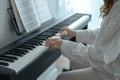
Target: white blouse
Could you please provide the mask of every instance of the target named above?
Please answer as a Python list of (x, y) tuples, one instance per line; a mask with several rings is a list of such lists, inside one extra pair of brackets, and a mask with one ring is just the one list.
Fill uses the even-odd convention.
[[(82, 30), (76, 31), (76, 38), (77, 42), (73, 42), (65, 40), (63, 40), (61, 47), (61, 52), (62, 52), (64, 56), (68, 57), (69, 59), (79, 63), (82, 63), (91, 66), (96, 69), (101, 76), (104, 80), (120, 80), (120, 46), (120, 0), (118, 0), (114, 5), (109, 14), (103, 21), (101, 25), (101, 29), (91, 30)], [(83, 45), (82, 43), (86, 43), (88, 45)], [(107, 77), (109, 78), (104, 78)]]

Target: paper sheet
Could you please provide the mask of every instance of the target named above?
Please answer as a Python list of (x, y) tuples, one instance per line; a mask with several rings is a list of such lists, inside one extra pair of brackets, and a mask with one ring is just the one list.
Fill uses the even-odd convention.
[(41, 23), (38, 17), (37, 11), (36, 10), (35, 5), (33, 0), (15, 0), (16, 5), (19, 13), (22, 21), (25, 28), (26, 32), (29, 32), (39, 27), (40, 27)]
[(41, 23), (43, 23), (53, 18), (49, 10), (47, 0), (34, 0), (36, 7), (39, 17), (39, 18), (41, 21)]

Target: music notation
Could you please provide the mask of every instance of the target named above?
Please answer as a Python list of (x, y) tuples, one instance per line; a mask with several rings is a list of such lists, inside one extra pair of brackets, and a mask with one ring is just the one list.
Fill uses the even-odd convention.
[(28, 33), (34, 31), (38, 29), (40, 29), (42, 23), (44, 23), (52, 19), (53, 19), (53, 18), (50, 12), (47, 4), (47, 0), (11, 0), (12, 5), (15, 16), (18, 26), (18, 29), (19, 27), (21, 33), (24, 31)]
[(45, 23), (47, 21), (51, 20), (53, 17), (50, 12), (49, 8), (47, 4), (48, 4), (47, 1), (48, 0), (34, 0), (36, 8), (37, 12), (38, 10), (38, 15), (41, 22), (41, 23)]

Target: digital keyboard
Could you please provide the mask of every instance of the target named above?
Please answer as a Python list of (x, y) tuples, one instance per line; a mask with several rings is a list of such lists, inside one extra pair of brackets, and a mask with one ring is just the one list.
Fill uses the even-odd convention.
[[(81, 29), (85, 27), (88, 23), (90, 20), (90, 15), (84, 14), (79, 14), (77, 13), (71, 16), (70, 16), (64, 20), (53, 26), (52, 26), (48, 29), (42, 32), (36, 32), (28, 36), (31, 36), (28, 38), (26, 38), (27, 36), (22, 40), (17, 43), (16, 42), (9, 45), (8, 46), (1, 49), (0, 50), (0, 80), (34, 80), (41, 74), (61, 55), (59, 50), (50, 49), (42, 44), (48, 39), (53, 38), (60, 38), (59, 33), (59, 31), (62, 27), (67, 26), (73, 28), (77, 27), (75, 26), (75, 23), (78, 27), (78, 22), (81, 18), (85, 17), (84, 20), (82, 20), (80, 21), (84, 21), (82, 24), (84, 23), (85, 25)], [(70, 25), (74, 24), (73, 26)], [(79, 24), (81, 24), (80, 22)]]

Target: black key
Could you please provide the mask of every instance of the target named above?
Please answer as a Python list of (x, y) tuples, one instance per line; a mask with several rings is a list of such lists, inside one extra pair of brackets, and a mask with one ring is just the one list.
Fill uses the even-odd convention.
[(14, 56), (10, 56), (10, 55), (5, 54), (3, 55), (2, 56), (2, 57), (11, 59), (15, 60), (18, 60), (18, 58)]
[(34, 43), (41, 45), (42, 41), (43, 40), (37, 40), (39, 41), (34, 41)]
[(9, 51), (12, 53), (22, 54), (25, 55), (27, 53), (23, 51), (14, 50)]
[(5, 53), (11, 55), (12, 55), (20, 57), (23, 57), (23, 54), (16, 53), (10, 52)]
[(33, 50), (33, 48), (32, 47), (24, 46), (19, 46), (18, 48), (26, 49), (29, 50)]
[[(43, 40), (47, 40), (49, 38), (47, 37), (42, 37), (41, 36), (40, 41)], [(39, 37), (38, 36), (38, 38), (39, 38)]]
[(48, 37), (41, 35), (39, 35), (34, 38), (35, 39), (40, 39), (38, 40), (44, 39), (44, 40), (48, 39)]
[[(23, 47), (25, 45), (26, 46), (30, 46), (34, 48), (36, 48), (36, 46), (35, 45), (25, 44), (24, 42)], [(27, 49), (26, 51), (28, 52)]]
[(43, 41), (44, 41), (48, 39), (48, 37), (42, 36), (40, 36), (40, 35), (32, 39), (34, 41), (35, 39), (37, 44), (38, 43), (40, 45), (42, 45)]
[[(29, 45), (38, 46), (42, 44), (38, 43), (35, 43), (27, 42), (24, 44)], [(27, 50), (28, 50), (28, 49), (27, 48)]]
[[(34, 43), (39, 43), (37, 44), (41, 43), (41, 40), (40, 39), (32, 39), (27, 42)], [(29, 46), (29, 47), (34, 48), (36, 47)]]
[(10, 65), (6, 62), (1, 62), (0, 60), (0, 65), (7, 66), (8, 66)]
[[(26, 47), (34, 49), (36, 47), (32, 46), (26, 45), (22, 45), (19, 47)], [(37, 42), (36, 41), (36, 43), (37, 43)]]
[(14, 60), (9, 58), (6, 58), (1, 56), (0, 59), (1, 60), (10, 62), (14, 62)]
[(44, 32), (40, 34), (43, 36), (50, 37), (56, 34), (54, 33), (48, 32)]
[[(39, 46), (39, 43), (27, 42), (25, 44), (33, 45), (38, 46)], [(23, 49), (24, 49), (24, 48), (23, 47)], [(26, 48), (25, 47), (25, 49), (26, 49)], [(28, 50), (29, 50), (29, 49), (28, 48)]]
[(41, 40), (45, 40), (44, 41), (48, 39), (48, 37), (41, 37), (40, 41)]
[(28, 51), (23, 49), (17, 48), (15, 50), (26, 53), (30, 52)]
[(29, 41), (36, 43), (42, 42), (41, 41), (41, 40), (36, 38), (34, 38)]
[[(35, 45), (25, 44), (24, 44), (20, 46), (29, 47), (33, 49), (36, 48)], [(29, 52), (28, 50), (27, 53)]]

